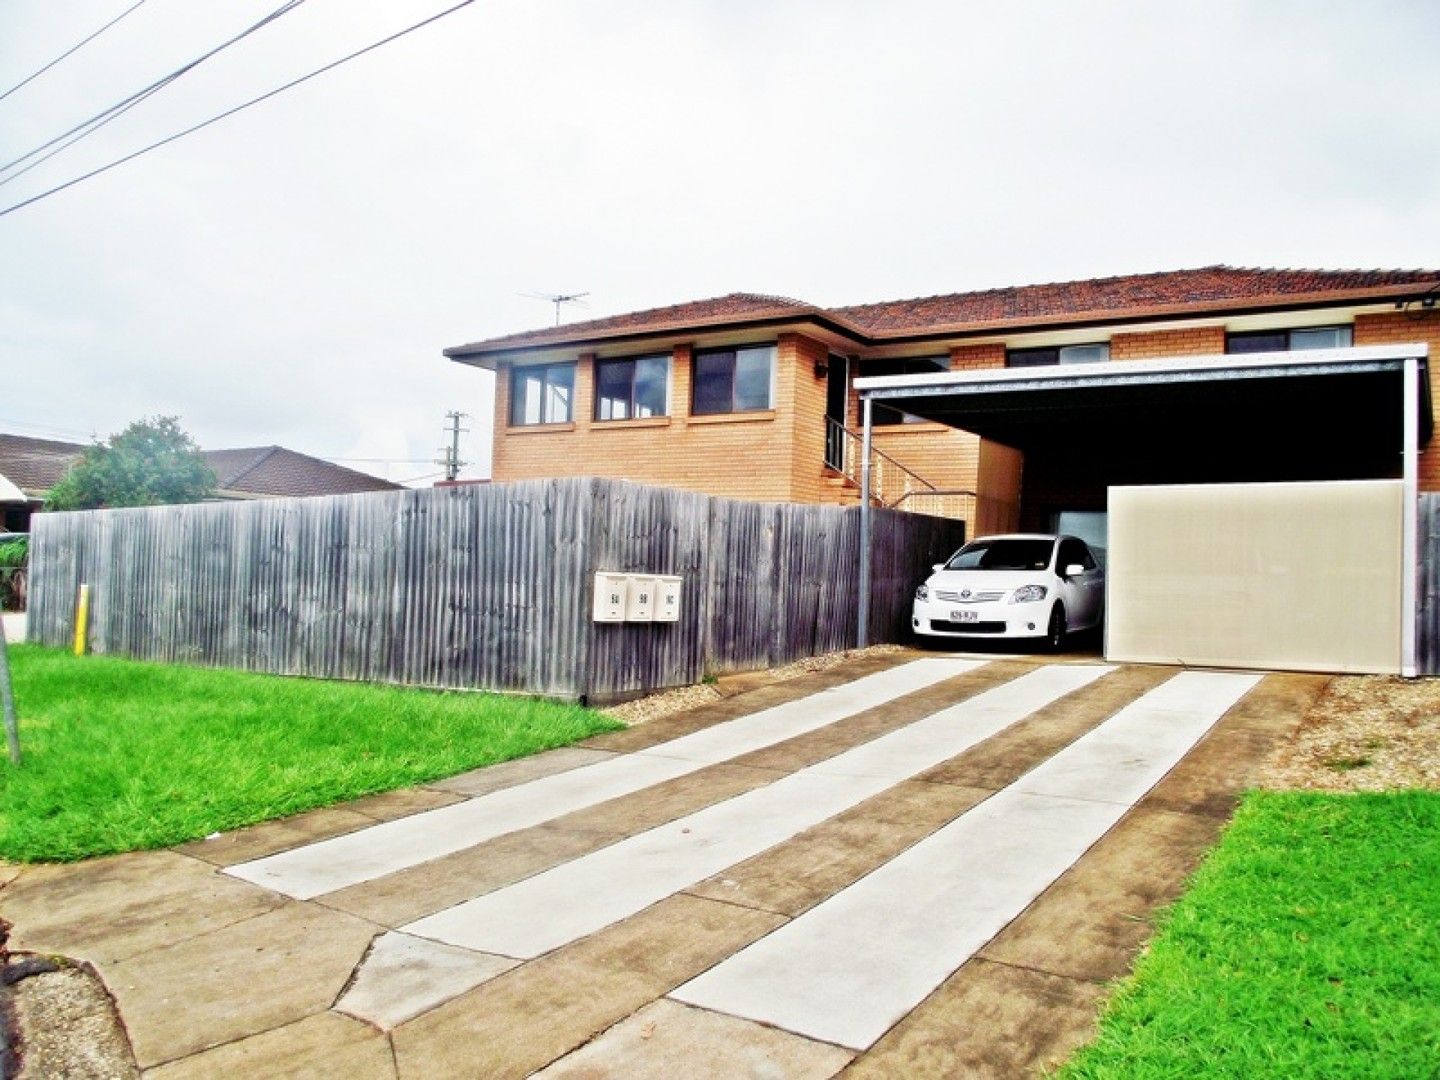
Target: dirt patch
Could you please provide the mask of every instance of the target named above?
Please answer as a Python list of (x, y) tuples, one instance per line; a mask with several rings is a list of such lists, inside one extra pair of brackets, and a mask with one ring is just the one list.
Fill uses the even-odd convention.
[(1299, 789), (1338, 792), (1375, 791), (1415, 788), (1440, 790), (1440, 679), (1405, 679), (1375, 676), (1343, 676), (1334, 678), (1303, 719), (1293, 738), (1281, 746), (1261, 774), (1261, 786), (1272, 789)]
[(601, 710), (605, 714), (632, 726), (716, 701), (726, 696), (724, 683), (731, 678), (750, 684), (761, 685), (788, 680), (805, 674), (827, 670), (850, 660), (907, 651), (905, 647), (897, 645), (876, 645), (864, 649), (839, 652), (808, 658), (779, 667), (735, 677), (727, 676), (710, 682), (672, 689)]

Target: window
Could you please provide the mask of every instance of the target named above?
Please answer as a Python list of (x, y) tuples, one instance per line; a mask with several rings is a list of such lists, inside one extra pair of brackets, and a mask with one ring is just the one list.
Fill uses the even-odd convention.
[(1066, 566), (1079, 563), (1086, 571), (1095, 569), (1097, 565), (1089, 550), (1083, 542), (1076, 538), (1066, 538), (1061, 540), (1055, 569), (1057, 573), (1063, 572)]
[(693, 413), (699, 415), (771, 409), (773, 400), (772, 390), (776, 351), (774, 344), (697, 352), (693, 361)]
[(1006, 367), (1024, 367), (1107, 362), (1110, 358), (1110, 347), (1107, 342), (1053, 347), (1014, 349), (1006, 350)]
[[(865, 362), (864, 375), (885, 375), (924, 374), (950, 370), (950, 361), (948, 355), (915, 358), (887, 359)], [(876, 402), (873, 408), (872, 425), (877, 426), (924, 422), (923, 418), (910, 415), (895, 407)]]
[(668, 413), (668, 387), (671, 359), (669, 353), (641, 357), (596, 361), (596, 378), (595, 419), (603, 421), (663, 416)]
[(1352, 343), (1352, 328), (1347, 326), (1305, 328), (1226, 333), (1226, 353), (1233, 354), (1350, 347)]
[(573, 362), (518, 367), (512, 370), (510, 422), (512, 426), (565, 423), (573, 420), (573, 406), (575, 367)]

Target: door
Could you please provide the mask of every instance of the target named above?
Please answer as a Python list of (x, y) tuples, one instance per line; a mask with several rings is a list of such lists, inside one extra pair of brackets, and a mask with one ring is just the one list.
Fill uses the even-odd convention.
[(1063, 596), (1067, 605), (1068, 623), (1072, 629), (1088, 628), (1095, 625), (1101, 617), (1104, 594), (1104, 579), (1094, 558), (1085, 543), (1073, 537), (1066, 537), (1061, 540), (1055, 568), (1057, 574), (1063, 574), (1067, 566), (1078, 565), (1083, 568), (1081, 573), (1064, 578)]

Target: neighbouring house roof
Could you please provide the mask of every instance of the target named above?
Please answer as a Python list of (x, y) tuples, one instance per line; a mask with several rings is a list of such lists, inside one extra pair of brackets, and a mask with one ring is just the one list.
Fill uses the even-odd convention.
[(829, 308), (787, 298), (742, 293), (498, 337), (444, 350), (451, 358), (600, 342), (612, 339), (711, 327), (809, 320), (849, 335), (865, 345), (909, 338), (1000, 329), (1243, 310), (1248, 311), (1411, 296), (1440, 288), (1440, 270), (1329, 270), (1244, 268), (1222, 266), (1014, 287)]
[[(205, 459), (216, 474), (218, 491), (225, 494), (260, 497), (316, 496), (402, 489), (401, 485), (278, 446), (203, 451)], [(86, 448), (84, 444), (38, 439), (18, 435), (0, 434), (0, 473), (31, 496), (40, 497), (58, 482)]]
[(217, 476), (217, 486), (221, 491), (260, 496), (312, 496), (398, 490), (403, 490), (401, 485), (278, 446), (259, 447), (206, 451), (204, 456)]
[(85, 447), (81, 444), (0, 433), (0, 473), (27, 494), (37, 496), (46, 491), (60, 480)]

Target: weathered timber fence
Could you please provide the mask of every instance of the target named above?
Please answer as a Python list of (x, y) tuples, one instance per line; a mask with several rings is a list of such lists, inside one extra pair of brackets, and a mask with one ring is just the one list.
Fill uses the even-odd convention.
[(1428, 493), (1419, 495), (1418, 528), (1417, 666), (1421, 675), (1440, 675), (1440, 494)]
[[(603, 700), (700, 680), (706, 673), (768, 666), (855, 645), (859, 509), (737, 501), (610, 480), (577, 478), (360, 495), (36, 515), (31, 555), (30, 639), (63, 645), (73, 632), (75, 596), (81, 581), (91, 585), (90, 641), (93, 652), (319, 677), (528, 692)], [(899, 641), (908, 624), (912, 587), (963, 541), (963, 523), (891, 511), (874, 512), (871, 641)], [(685, 580), (679, 623), (597, 624), (590, 620), (594, 571), (676, 574)]]

